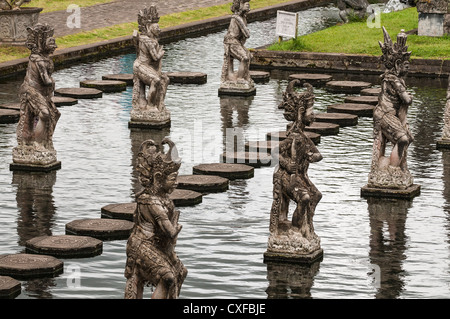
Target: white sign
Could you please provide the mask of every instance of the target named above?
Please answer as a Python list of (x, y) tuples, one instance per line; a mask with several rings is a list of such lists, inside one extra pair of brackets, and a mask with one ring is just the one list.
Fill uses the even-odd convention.
[(283, 11), (277, 11), (276, 34), (276, 35), (281, 37), (285, 36), (286, 37), (290, 37), (294, 38), (297, 37), (298, 18), (298, 14), (296, 13), (289, 12)]

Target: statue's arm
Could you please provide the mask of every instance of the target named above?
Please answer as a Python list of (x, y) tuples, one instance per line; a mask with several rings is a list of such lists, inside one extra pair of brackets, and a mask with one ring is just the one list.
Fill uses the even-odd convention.
[(151, 212), (154, 218), (157, 222), (158, 224), (165, 234), (172, 238), (176, 237), (181, 230), (182, 226), (177, 224), (174, 226), (171, 222), (168, 217), (166, 208), (165, 208), (161, 205), (156, 204), (152, 206)]
[(151, 42), (145, 42), (145, 45), (148, 52), (153, 60), (158, 61), (163, 58), (164, 52), (164, 51), (161, 46)]
[(49, 75), (47, 67), (45, 62), (41, 61), (37, 61), (37, 63), (36, 64), (41, 78), (45, 86), (52, 86), (54, 83), (52, 77)]
[(323, 157), (320, 152), (317, 148), (313, 143), (312, 141), (309, 142), (313, 144), (309, 152), (308, 153), (308, 161), (311, 163), (322, 161)]
[(238, 16), (234, 16), (232, 20), (233, 23), (233, 20), (241, 32), (244, 36), (245, 38), (249, 38), (250, 36), (250, 32), (248, 28), (245, 24), (242, 18), (243, 17)]
[(406, 90), (406, 89), (405, 85), (398, 80), (394, 81), (394, 86), (400, 97), (405, 104), (410, 105), (412, 102), (412, 96)]

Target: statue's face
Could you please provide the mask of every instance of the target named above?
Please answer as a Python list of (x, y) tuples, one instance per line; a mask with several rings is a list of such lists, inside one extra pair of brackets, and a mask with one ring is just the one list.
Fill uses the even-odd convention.
[(285, 106), (283, 115), (287, 121), (295, 121), (296, 119), (296, 112), (294, 107), (288, 103), (286, 103)]
[(313, 123), (315, 118), (313, 107), (314, 102), (312, 99), (307, 101), (307, 108), (303, 117), (303, 121), (306, 126), (307, 126)]
[(407, 75), (409, 71), (410, 63), (407, 61), (404, 62), (399, 65), (399, 75), (402, 76)]
[(161, 30), (158, 23), (153, 23), (148, 26), (148, 32), (152, 35), (157, 38), (160, 36)]
[(245, 12), (249, 12), (250, 10), (250, 5), (249, 1), (243, 2), (242, 0), (241, 5), (241, 11)]
[(177, 180), (178, 172), (174, 172), (166, 176), (163, 179), (161, 186), (164, 191), (169, 194), (173, 192), (174, 190), (178, 185)]
[(46, 46), (47, 50), (50, 54), (52, 53), (56, 50), (57, 46), (54, 38), (53, 37), (46, 39)]

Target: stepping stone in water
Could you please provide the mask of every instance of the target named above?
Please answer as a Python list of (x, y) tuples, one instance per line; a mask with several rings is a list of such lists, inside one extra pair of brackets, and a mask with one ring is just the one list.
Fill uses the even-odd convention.
[(228, 153), (224, 152), (221, 157), (222, 163), (245, 164), (257, 168), (263, 166), (272, 166), (272, 156), (266, 153), (258, 152), (238, 152)]
[(55, 96), (71, 97), (77, 99), (86, 99), (101, 98), (103, 94), (104, 93), (100, 90), (93, 88), (86, 88), (80, 87), (82, 88), (61, 88), (54, 91)]
[(300, 74), (291, 74), (289, 77), (289, 81), (296, 80), (300, 80), (302, 84), (302, 86), (305, 82), (310, 84), (313, 86), (322, 86), (331, 81), (333, 77), (330, 75), (325, 74), (307, 73), (302, 73)]
[(26, 279), (40, 277), (54, 277), (63, 272), (63, 262), (52, 256), (32, 254), (21, 253), (17, 254), (0, 255), (0, 275), (9, 276), (18, 279)]
[(55, 236), (41, 236), (30, 239), (25, 244), (26, 252), (29, 253), (49, 255), (61, 258), (80, 258), (96, 256), (102, 254), (103, 245), (103, 241), (87, 236), (61, 235), (57, 235)]
[(270, 73), (268, 72), (260, 71), (250, 70), (250, 75), (252, 79), (255, 83), (264, 83), (269, 81), (270, 79)]
[(8, 109), (0, 109), (0, 124), (5, 124), (16, 123), (19, 121), (20, 117), (20, 113), (18, 110)]
[(94, 88), (106, 93), (118, 92), (125, 91), (127, 86), (126, 82), (121, 81), (107, 80), (86, 80), (80, 82), (80, 87), (87, 88)]
[(4, 109), (15, 110), (20, 111), (20, 103), (12, 103), (8, 104), (0, 105), (0, 109)]
[(200, 193), (192, 190), (184, 189), (175, 189), (170, 195), (170, 197), (174, 203), (175, 207), (191, 206), (196, 205), (202, 202), (203, 194)]
[(245, 145), (245, 150), (248, 152), (262, 152), (270, 154), (271, 153), (273, 149), (277, 148), (279, 145), (279, 141), (273, 141), (268, 140), (264, 141), (255, 141), (247, 142)]
[(374, 105), (363, 104), (349, 103), (345, 103), (343, 104), (337, 104), (331, 105), (327, 107), (327, 112), (332, 113), (347, 113), (356, 115), (360, 116), (371, 117), (373, 116)]
[(71, 235), (75, 235), (88, 236), (102, 240), (127, 239), (131, 233), (134, 223), (130, 221), (126, 220), (116, 219), (109, 219), (100, 218), (96, 219), (85, 219), (75, 220), (65, 225), (66, 234)]
[(54, 102), (57, 107), (65, 106), (69, 106), (74, 105), (78, 103), (78, 100), (70, 97), (57, 96), (53, 96), (55, 97), (52, 97), (52, 101)]
[[(281, 141), (285, 139), (286, 137), (287, 131), (278, 131), (280, 132), (275, 132), (267, 133), (266, 135), (266, 139), (273, 142), (279, 140), (277, 141)], [(305, 131), (305, 134), (312, 140), (314, 144), (318, 144), (320, 143), (321, 135), (317, 133), (308, 131)]]
[(314, 132), (319, 134), (322, 136), (333, 135), (337, 135), (339, 132), (339, 126), (338, 124), (322, 122), (315, 122), (310, 125), (305, 127), (304, 129), (305, 131)]
[(354, 103), (367, 104), (374, 105), (374, 106), (378, 104), (378, 96), (373, 96), (367, 95), (365, 96), (349, 96), (344, 99), (344, 103)]
[(21, 292), (21, 283), (15, 279), (11, 277), (7, 276), (0, 276), (0, 299), (13, 299), (18, 296)]
[(381, 88), (369, 88), (361, 90), (360, 94), (364, 96), (378, 96), (381, 92)]
[(193, 174), (200, 175), (213, 175), (222, 177), (226, 178), (230, 180), (241, 179), (248, 179), (254, 177), (254, 168), (251, 166), (243, 164), (216, 163), (209, 164), (201, 164), (193, 167)]
[(133, 86), (133, 79), (134, 75), (131, 73), (121, 73), (117, 74), (111, 74), (102, 76), (102, 80), (106, 80), (119, 81), (125, 82), (128, 86)]
[(207, 74), (199, 72), (168, 72), (166, 73), (170, 80), (170, 83), (193, 84), (205, 84), (207, 81)]
[(337, 93), (360, 93), (361, 90), (364, 89), (368, 88), (372, 86), (372, 84), (368, 82), (358, 81), (330, 81), (325, 84), (326, 89), (332, 92)]
[(177, 177), (178, 189), (185, 189), (192, 190), (198, 192), (205, 193), (209, 193), (222, 192), (228, 190), (229, 184), (229, 179), (218, 176), (208, 175), (181, 175)]
[(358, 124), (358, 116), (353, 114), (343, 113), (316, 113), (315, 116), (315, 121), (318, 122), (325, 122), (338, 124), (341, 127), (350, 126), (354, 126)]

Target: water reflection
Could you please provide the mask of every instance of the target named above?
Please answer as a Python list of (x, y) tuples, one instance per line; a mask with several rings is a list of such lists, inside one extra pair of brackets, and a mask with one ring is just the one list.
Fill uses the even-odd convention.
[[(224, 140), (224, 146), (227, 146), (227, 131), (230, 131), (226, 129), (238, 128), (242, 128), (249, 124), (249, 110), (253, 101), (254, 97), (243, 97), (225, 96), (221, 96), (220, 99), (220, 111), (222, 123), (222, 128)], [(243, 142), (242, 138), (239, 142)], [(238, 136), (238, 139), (242, 137)], [(234, 145), (236, 146), (236, 142)]]
[(311, 289), (314, 283), (314, 277), (319, 272), (320, 260), (310, 265), (292, 264), (268, 262), (267, 265), (267, 278), (269, 282), (269, 285), (266, 290), (268, 299), (303, 299), (312, 298)]
[(404, 288), (404, 277), (403, 262), (406, 258), (406, 247), (407, 237), (405, 233), (405, 226), (408, 209), (411, 207), (411, 201), (405, 200), (390, 199), (368, 198), (369, 221), (371, 233), (370, 236), (370, 250), (369, 255), (371, 264), (376, 266), (372, 275), (374, 278), (377, 291), (375, 295), (376, 298), (387, 298), (391, 299), (398, 298), (401, 294)]

